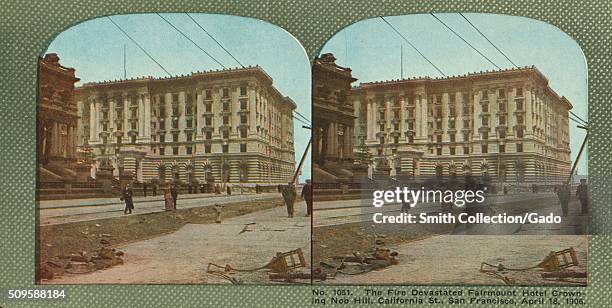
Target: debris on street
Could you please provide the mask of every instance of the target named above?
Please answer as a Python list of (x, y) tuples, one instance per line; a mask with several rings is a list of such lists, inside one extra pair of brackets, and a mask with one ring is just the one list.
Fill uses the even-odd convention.
[(297, 279), (311, 279), (310, 273), (298, 271), (301, 269), (307, 267), (306, 261), (302, 250), (299, 248), (286, 252), (277, 252), (275, 256), (266, 264), (260, 267), (248, 269), (241, 269), (235, 268), (228, 264), (224, 266), (212, 263), (208, 264), (206, 272), (209, 274), (218, 276), (226, 279), (235, 284), (241, 283), (242, 281), (232, 276), (237, 272), (253, 272), (262, 270), (266, 270), (270, 272), (269, 277), (272, 280), (282, 280), (288, 282), (292, 282)]
[[(334, 278), (337, 274), (356, 275), (366, 273), (375, 270), (379, 270), (394, 265), (399, 264), (398, 256), (397, 252), (383, 246), (383, 241), (377, 242), (377, 246), (371, 252), (364, 254), (356, 252), (349, 256), (334, 256), (329, 260), (325, 260), (320, 262), (318, 267), (312, 273), (318, 272), (323, 274), (314, 275), (313, 278), (317, 280), (324, 280), (328, 278)], [(325, 279), (321, 279), (321, 277), (325, 277)]]
[(487, 274), (500, 279), (507, 285), (511, 285), (516, 284), (516, 279), (509, 276), (509, 272), (527, 272), (531, 271), (544, 272), (540, 274), (542, 278), (557, 278), (561, 279), (566, 278), (584, 278), (584, 281), (565, 281), (578, 284), (582, 284), (586, 285), (586, 273), (573, 271), (564, 269), (576, 266), (579, 266), (579, 262), (576, 251), (572, 246), (570, 248), (558, 251), (552, 251), (538, 264), (530, 267), (520, 268), (511, 268), (501, 264), (495, 265), (484, 262), (481, 263), (480, 272)]
[(113, 248), (103, 247), (92, 253), (84, 251), (78, 254), (62, 255), (47, 261), (41, 265), (41, 279), (45, 279), (50, 280), (61, 276), (66, 273), (73, 274), (83, 274), (125, 263), (122, 258), (124, 253)]

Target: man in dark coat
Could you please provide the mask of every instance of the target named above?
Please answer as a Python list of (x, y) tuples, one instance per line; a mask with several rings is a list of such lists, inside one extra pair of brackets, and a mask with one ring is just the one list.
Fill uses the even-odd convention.
[(290, 181), (287, 186), (282, 186), (282, 193), (281, 191), (287, 210), (289, 219), (293, 217), (294, 209), (294, 203), (297, 195), (296, 190), (294, 185)]
[(143, 196), (146, 197), (147, 195), (147, 184), (145, 183), (143, 183)]
[(177, 186), (173, 184), (171, 187), (171, 193), (173, 200), (174, 209), (176, 210), (177, 208), (177, 203), (178, 191), (176, 187)]
[(132, 195), (133, 197), (133, 192), (130, 184), (128, 183), (124, 188), (122, 191), (122, 197), (119, 199), (125, 202), (125, 205), (124, 214), (131, 214), (134, 207), (133, 200)]
[(588, 194), (588, 185), (585, 178), (580, 180), (580, 184), (577, 188), (576, 191), (576, 195), (579, 199), (581, 204), (581, 212), (583, 215), (588, 213), (588, 205), (589, 201)]
[(303, 187), (301, 194), (301, 197), (305, 200), (307, 208), (306, 212), (306, 216), (310, 216), (312, 213), (312, 187), (311, 180), (308, 179)]
[(570, 191), (568, 185), (569, 184), (561, 184), (556, 187), (556, 191), (561, 207), (564, 218), (568, 215), (568, 208), (570, 196)]
[(230, 185), (228, 185), (227, 184), (226, 189), (227, 196), (231, 196), (232, 193)]

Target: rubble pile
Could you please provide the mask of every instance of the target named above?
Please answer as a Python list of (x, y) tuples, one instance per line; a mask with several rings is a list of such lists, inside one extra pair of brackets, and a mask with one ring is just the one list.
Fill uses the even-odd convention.
[(379, 270), (399, 263), (397, 252), (383, 246), (385, 244), (381, 241), (377, 240), (376, 247), (374, 247), (372, 251), (364, 254), (356, 252), (349, 256), (334, 256), (330, 259), (320, 262), (318, 268), (317, 266), (313, 272), (318, 274), (312, 277), (317, 280), (324, 280), (328, 278), (334, 278), (337, 274), (354, 275), (366, 273), (373, 270)]
[(40, 279), (53, 279), (61, 276), (66, 273), (73, 274), (83, 274), (107, 268), (124, 263), (122, 257), (124, 253), (113, 248), (103, 247), (96, 251), (89, 253), (85, 251), (75, 254), (57, 256), (41, 265), (40, 271), (41, 275)]

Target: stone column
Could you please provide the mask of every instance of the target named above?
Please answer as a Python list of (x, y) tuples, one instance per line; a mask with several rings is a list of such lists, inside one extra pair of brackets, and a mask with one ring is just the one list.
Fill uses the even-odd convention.
[[(481, 100), (482, 91), (480, 91), (478, 95), (474, 95), (473, 116), (474, 115), (472, 122), (473, 122), (472, 126), (473, 128), (472, 133), (473, 131), (473, 139), (477, 140), (481, 140), (480, 135), (478, 129), (481, 125), (482, 124), (480, 115), (482, 114), (482, 107), (480, 102)], [(476, 147), (479, 149), (480, 151), (480, 147)]]
[(393, 97), (385, 97), (385, 108), (386, 124), (386, 128), (392, 128), (393, 126), (392, 122), (391, 121), (393, 113), (392, 111)]
[(130, 99), (129, 95), (123, 95), (124, 101), (123, 100), (124, 105), (123, 112), (124, 112), (123, 119), (124, 119), (123, 130), (124, 134), (123, 137), (126, 141), (130, 139), (129, 138), (127, 132), (131, 130), (130, 123), (128, 119), (130, 115)]
[(197, 128), (196, 136), (195, 140), (203, 140), (205, 135), (201, 132), (204, 126), (204, 116), (205, 109), (204, 102), (205, 90), (198, 90), (196, 96), (196, 103), (197, 107), (196, 120), (197, 118), (196, 125), (196, 130)]
[(112, 131), (114, 131), (115, 125), (115, 100), (114, 98), (109, 100), (109, 132), (111, 132), (110, 136), (112, 136), (108, 139), (114, 139), (114, 134), (112, 134)]
[(90, 102), (90, 117), (89, 122), (90, 120), (89, 127), (89, 137), (90, 143), (98, 140), (98, 138), (96, 130), (96, 115), (97, 117), (96, 110), (95, 101), (92, 99)]
[(139, 139), (140, 139), (144, 137), (144, 121), (145, 123), (144, 108), (143, 95), (139, 93), (137, 96), (138, 110), (138, 135)]
[[(456, 109), (455, 124), (457, 129), (458, 135), (456, 136), (456, 140), (459, 141), (463, 141), (463, 136), (462, 129), (464, 128), (464, 124), (463, 120), (469, 115), (464, 114), (464, 107), (467, 106), (466, 102), (464, 101), (464, 97), (462, 92), (457, 98)], [(460, 98), (460, 103), (459, 100), (459, 96)]]
[(420, 114), (417, 116), (420, 118), (421, 134), (420, 138), (426, 139), (428, 134), (428, 114), (427, 95), (422, 93), (420, 103), (421, 101), (421, 107)]
[(74, 126), (70, 125), (69, 124), (67, 131), (67, 149), (66, 154), (67, 152), (67, 157), (74, 160), (75, 156), (76, 145), (74, 142), (75, 134), (75, 130)]
[(102, 141), (99, 136), (102, 130), (100, 119), (102, 118), (101, 113), (101, 102), (98, 100), (97, 99), (95, 105), (96, 112), (95, 110), (96, 116), (95, 122), (96, 134), (96, 140), (97, 138), (100, 142)]
[(51, 157), (57, 156), (59, 152), (58, 150), (59, 134), (59, 127), (57, 122), (53, 121), (52, 123), (51, 142), (51, 146), (49, 150), (49, 153)]
[(374, 105), (372, 101), (365, 99), (367, 100), (366, 119), (366, 136), (365, 140), (372, 140), (374, 135), (373, 130), (375, 119), (372, 112)]
[[(515, 115), (516, 107), (516, 90), (509, 93), (508, 93), (507, 97), (508, 97), (506, 105), (507, 105), (507, 109), (506, 124), (507, 128), (506, 135), (507, 137), (511, 135), (513, 135), (514, 130), (514, 126), (516, 125)], [(523, 107), (525, 105), (524, 101), (523, 103)]]
[(406, 96), (402, 94), (399, 99), (400, 99), (400, 108), (399, 112), (400, 118), (398, 119), (399, 121), (399, 128), (400, 140), (402, 140), (406, 141), (405, 133), (407, 129), (406, 121), (407, 115), (406, 107), (407, 103), (406, 100)]
[(499, 124), (499, 100), (498, 93), (499, 92), (495, 91), (493, 96), (493, 100), (489, 100), (489, 110), (490, 116), (489, 127), (491, 128), (490, 133), (490, 135), (493, 135), (497, 136), (497, 129), (496, 129)]
[(345, 157), (347, 158), (352, 158), (353, 156), (352, 136), (353, 135), (352, 128), (349, 126), (345, 126), (344, 135), (344, 143), (345, 149), (344, 148)]
[(419, 99), (419, 95), (415, 95), (415, 99), (414, 103), (415, 107), (414, 112), (414, 121), (415, 135), (415, 139), (422, 137), (423, 133), (421, 121), (421, 117), (422, 109), (421, 103)]
[(248, 87), (248, 105), (247, 107), (249, 111), (249, 135), (257, 134), (256, 128), (257, 124), (256, 111), (256, 104), (257, 100), (256, 99), (257, 95), (256, 84), (249, 84)]
[(151, 140), (151, 103), (150, 94), (145, 92), (144, 97), (144, 112), (143, 110), (144, 116), (144, 121), (143, 125), (144, 131), (143, 135), (146, 142)]
[(328, 124), (326, 139), (326, 157), (335, 157), (336, 148), (335, 129), (335, 123), (331, 122)]
[(523, 120), (525, 120), (523, 122), (525, 125), (525, 129), (524, 133), (526, 138), (526, 134), (532, 135), (533, 130), (532, 111), (533, 113), (532, 103), (533, 105), (532, 96), (532, 92), (531, 88), (526, 88), (524, 92), (525, 99), (524, 108), (525, 112)]

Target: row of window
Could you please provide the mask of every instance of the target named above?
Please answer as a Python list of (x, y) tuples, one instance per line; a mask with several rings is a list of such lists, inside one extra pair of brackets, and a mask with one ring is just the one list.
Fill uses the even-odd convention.
[[(194, 146), (185, 146), (186, 154), (188, 155), (195, 154), (196, 152), (196, 147)], [(210, 144), (205, 144), (204, 147), (204, 153), (211, 153), (212, 147)], [(247, 145), (246, 143), (242, 143), (241, 145), (240, 143), (240, 152), (243, 153), (247, 152)], [(180, 147), (176, 146), (172, 148), (172, 155), (179, 155), (179, 148)], [(166, 155), (165, 147), (160, 147), (158, 150), (159, 155), (162, 156)], [(222, 145), (222, 153), (229, 153), (229, 145)], [(153, 153), (155, 154), (155, 149), (153, 149)]]
[[(487, 144), (481, 144), (481, 153), (485, 154), (489, 153), (489, 145)], [(505, 153), (506, 151), (506, 146), (502, 144), (498, 144), (498, 152), (496, 153)], [(523, 152), (523, 144), (516, 144), (515, 152), (519, 153)], [(449, 155), (456, 155), (456, 147), (450, 145), (449, 150)], [(470, 147), (468, 146), (464, 146), (463, 149), (463, 154), (470, 154)], [(436, 151), (436, 155), (441, 156), (439, 155), (443, 155), (442, 148), (437, 146)], [(433, 154), (433, 148), (430, 148), (430, 154)]]
[[(237, 129), (239, 133), (239, 138), (247, 138), (248, 134), (248, 131), (246, 127), (241, 127)], [(212, 135), (213, 131), (209, 130), (204, 132), (203, 131), (204, 140), (212, 140)], [(194, 140), (194, 132), (185, 132), (186, 140), (188, 143)], [(229, 139), (230, 129), (226, 129), (221, 131), (223, 139)], [(179, 142), (179, 133), (172, 133), (172, 142)], [(159, 142), (166, 142), (165, 133), (159, 133)], [(153, 142), (156, 142), (156, 137), (154, 134), (153, 138)]]
[[(229, 98), (230, 96), (230, 89), (226, 87), (221, 89), (221, 97), (224, 98)], [(204, 99), (209, 100), (211, 100), (213, 92), (212, 89), (207, 89), (205, 90), (204, 91)], [(247, 94), (247, 87), (245, 86), (240, 86), (239, 89), (239, 95), (242, 96), (246, 96)]]

